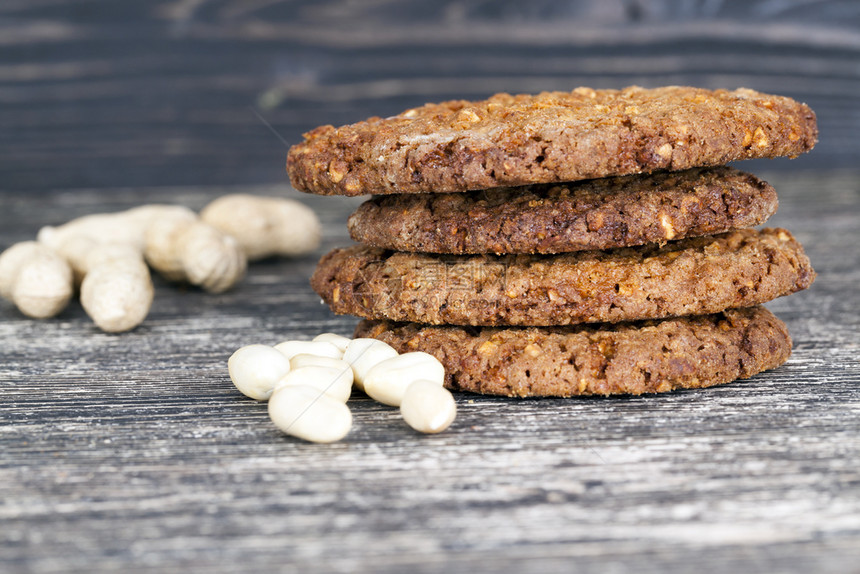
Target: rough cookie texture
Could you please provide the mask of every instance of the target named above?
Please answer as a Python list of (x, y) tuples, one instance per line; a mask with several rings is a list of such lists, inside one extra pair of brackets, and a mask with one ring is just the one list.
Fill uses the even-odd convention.
[(336, 249), (323, 257), (311, 279), (311, 286), (336, 313), (357, 315), (366, 318), (438, 324), (469, 325), (564, 325), (588, 322), (614, 322), (711, 313), (758, 304), (808, 287), (816, 276), (800, 244), (784, 229), (746, 229), (713, 236), (690, 238), (664, 245), (549, 255), (483, 255), (461, 256), (392, 252), (364, 246)]
[(375, 118), (342, 127), (321, 126), (304, 135), (305, 141), (290, 148), (286, 168), (294, 187), (307, 193), (352, 195), (422, 192), (450, 192), (539, 183), (559, 182), (724, 164), (733, 160), (759, 157), (796, 156), (813, 148), (817, 138), (816, 117), (810, 108), (789, 98), (742, 89), (731, 91), (672, 86), (654, 89), (594, 90), (582, 87), (570, 92), (547, 92), (535, 95), (498, 94), (486, 100), (473, 102), (461, 100), (425, 105), (389, 118)]
[(353, 240), (372, 246), (403, 251), (464, 254), (487, 253), (556, 253), (632, 246), (724, 232), (759, 225), (775, 212), (778, 204), (776, 192), (770, 185), (754, 176), (728, 167), (718, 167), (592, 180), (569, 184), (550, 184), (446, 194), (404, 194), (377, 196), (361, 205), (347, 222)]
[(354, 336), (376, 338), (391, 345), (400, 352), (423, 351), (436, 356), (446, 368), (446, 387), (450, 389), (519, 397), (657, 393), (680, 388), (701, 388), (745, 378), (780, 365), (789, 358), (792, 343), (785, 325), (764, 307), (751, 307), (712, 315), (603, 326), (507, 328), (442, 327), (364, 320), (358, 326)]

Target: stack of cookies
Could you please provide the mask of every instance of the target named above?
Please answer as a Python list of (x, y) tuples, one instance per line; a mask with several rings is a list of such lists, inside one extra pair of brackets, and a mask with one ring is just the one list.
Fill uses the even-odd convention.
[(363, 316), (355, 336), (381, 339), (401, 352), (419, 350), (434, 354), (446, 367), (446, 385), (451, 389), (512, 396), (558, 396), (648, 393), (721, 384), (781, 365), (792, 351), (786, 326), (760, 304), (808, 287), (816, 276), (800, 244), (784, 229), (753, 230), (777, 210), (777, 194), (767, 182), (723, 164), (739, 159), (798, 155), (813, 148), (817, 137), (816, 117), (808, 107), (790, 99), (743, 89), (731, 91), (675, 87), (648, 89), (633, 87), (622, 90), (579, 90), (528, 95), (499, 94), (481, 102), (455, 101), (422, 106), (389, 118), (375, 118), (339, 128), (320, 126), (290, 150), (287, 167), (295, 188), (324, 195), (374, 195), (349, 218), (349, 231), (359, 245), (334, 250), (323, 257), (310, 283), (334, 312)]

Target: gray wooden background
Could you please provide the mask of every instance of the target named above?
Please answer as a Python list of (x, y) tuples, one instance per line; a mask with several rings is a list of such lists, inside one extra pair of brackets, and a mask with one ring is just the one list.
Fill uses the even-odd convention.
[[(156, 200), (201, 207), (218, 195), (236, 191), (296, 197), (314, 208), (325, 223), (324, 246), (309, 258), (260, 262), (237, 289), (217, 296), (159, 282), (149, 320), (131, 334), (106, 335), (94, 328), (76, 303), (52, 321), (29, 321), (3, 300), (0, 311), (0, 572), (769, 572), (860, 572), (860, 293), (860, 105), (860, 3), (845, 1), (442, 1), (438, 2), (238, 0), (1, 0), (0, 5), (0, 248), (33, 237), (38, 228), (92, 212), (117, 210)], [(346, 123), (438, 99), (589, 86), (619, 87), (635, 83), (650, 86), (673, 83), (732, 88), (742, 86), (794, 96), (817, 110), (822, 141), (804, 158), (743, 163), (778, 189), (781, 209), (770, 223), (787, 227), (803, 242), (820, 276), (811, 289), (768, 305), (788, 323), (796, 344), (791, 360), (777, 370), (724, 387), (651, 397), (568, 400), (512, 400), (458, 394), (458, 421), (442, 436), (421, 436), (406, 428), (396, 411), (357, 396), (351, 403), (356, 426), (344, 442), (314, 446), (283, 436), (269, 423), (264, 406), (243, 398), (226, 378), (226, 358), (241, 345), (353, 330), (356, 319), (331, 315), (306, 284), (319, 254), (348, 240), (344, 223), (357, 200), (304, 196), (290, 189), (283, 170), (286, 147), (315, 125)]]

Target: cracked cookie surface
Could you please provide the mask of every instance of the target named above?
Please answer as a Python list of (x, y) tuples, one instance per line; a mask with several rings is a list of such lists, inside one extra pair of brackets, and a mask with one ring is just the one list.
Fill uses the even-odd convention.
[(557, 253), (633, 246), (712, 234), (759, 225), (776, 211), (778, 203), (776, 192), (770, 185), (754, 176), (729, 167), (714, 167), (559, 184), (549, 184), (445, 194), (403, 194), (376, 196), (360, 206), (348, 219), (350, 235), (356, 241), (367, 245), (401, 251), (464, 254), (489, 253)]
[(321, 126), (305, 134), (305, 140), (289, 149), (286, 165), (293, 187), (305, 192), (347, 195), (461, 191), (541, 183), (562, 182), (723, 164), (735, 160), (765, 157), (796, 156), (813, 148), (818, 135), (815, 116), (810, 108), (789, 98), (743, 89), (730, 91), (674, 86), (646, 90), (635, 86), (619, 90), (576, 89), (571, 92), (546, 92), (535, 95), (498, 94), (482, 101), (457, 100), (422, 106), (388, 118), (374, 118), (341, 127)]
[(354, 337), (372, 337), (388, 343), (400, 352), (423, 351), (434, 355), (445, 366), (447, 387), (454, 390), (519, 397), (629, 394), (658, 393), (683, 388), (702, 388), (745, 378), (780, 365), (789, 358), (792, 344), (785, 324), (763, 307), (751, 307), (711, 315), (597, 326), (504, 328), (438, 326), (365, 320), (358, 325)]
[(800, 244), (784, 229), (746, 229), (713, 236), (684, 239), (661, 246), (653, 245), (607, 251), (589, 251), (551, 255), (475, 255), (465, 256), (394, 252), (359, 245), (334, 250), (322, 257), (310, 284), (334, 312), (367, 318), (435, 324), (540, 326), (600, 322), (614, 322), (711, 313), (763, 303), (808, 287), (816, 276)]

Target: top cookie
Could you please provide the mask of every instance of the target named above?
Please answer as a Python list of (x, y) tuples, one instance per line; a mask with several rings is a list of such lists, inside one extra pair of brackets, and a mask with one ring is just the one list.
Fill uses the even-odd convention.
[(809, 107), (791, 99), (744, 89), (731, 91), (672, 86), (654, 89), (631, 87), (621, 90), (595, 90), (580, 87), (570, 92), (546, 92), (536, 95), (497, 94), (486, 100), (474, 102), (459, 100), (413, 108), (391, 118), (375, 118), (338, 128), (323, 125), (305, 134), (305, 141), (290, 148), (286, 168), (294, 188), (324, 195), (348, 195), (461, 191), (568, 181), (724, 164), (734, 160), (763, 157), (796, 156), (813, 148), (817, 138), (816, 117)]

